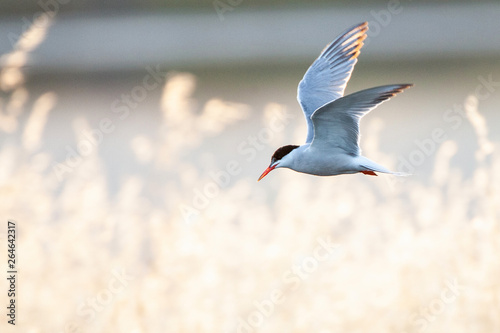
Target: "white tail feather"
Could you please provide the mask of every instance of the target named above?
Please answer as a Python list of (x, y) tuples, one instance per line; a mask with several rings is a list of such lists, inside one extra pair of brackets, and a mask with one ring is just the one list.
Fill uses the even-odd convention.
[(361, 168), (360, 171), (371, 171), (389, 174), (397, 176), (402, 176), (404, 177), (412, 175), (407, 173), (401, 172), (396, 172), (389, 170), (388, 169), (369, 159), (363, 156), (359, 156), (358, 159), (359, 167)]

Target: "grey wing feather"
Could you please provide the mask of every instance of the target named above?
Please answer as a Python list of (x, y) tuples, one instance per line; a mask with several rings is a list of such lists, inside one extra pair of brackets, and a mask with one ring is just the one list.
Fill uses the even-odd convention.
[(315, 61), (309, 68), (300, 82), (298, 88), (298, 93), (297, 98), (304, 112), (308, 126), (308, 132), (306, 143), (310, 143), (313, 138), (313, 126), (310, 118), (314, 111), (325, 104), (343, 96), (346, 85), (349, 80), (364, 40), (368, 29), (368, 24), (365, 22), (348, 29), (335, 40), (326, 47)]
[(348, 154), (356, 156), (360, 154), (359, 141), (359, 122), (362, 117), (378, 105), (394, 96), (396, 94), (413, 85), (410, 84), (399, 84), (376, 87), (360, 91), (340, 98), (323, 106), (314, 112), (311, 117), (314, 129), (314, 138), (311, 144), (311, 148), (325, 151), (330, 150), (339, 149)]

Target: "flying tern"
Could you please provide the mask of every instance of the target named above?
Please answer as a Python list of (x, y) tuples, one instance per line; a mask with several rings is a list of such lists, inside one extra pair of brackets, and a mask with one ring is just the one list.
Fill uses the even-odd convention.
[(347, 30), (325, 48), (309, 68), (298, 86), (298, 92), (297, 99), (304, 113), (308, 128), (306, 142), (302, 145), (288, 145), (278, 148), (272, 156), (270, 165), (260, 176), (259, 181), (275, 168), (288, 168), (298, 172), (320, 176), (330, 176), (344, 174), (362, 173), (366, 175), (377, 176), (376, 172), (398, 175), (403, 174), (391, 171), (361, 155), (359, 144), (359, 121), (364, 115), (395, 95), (412, 86), (412, 84), (397, 84), (380, 86), (356, 92), (343, 97), (346, 85), (350, 78), (368, 31), (368, 23), (364, 22)]

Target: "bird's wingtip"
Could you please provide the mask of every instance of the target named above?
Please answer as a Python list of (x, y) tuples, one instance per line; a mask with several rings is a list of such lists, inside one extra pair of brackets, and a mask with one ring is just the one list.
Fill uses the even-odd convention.
[(405, 90), (406, 89), (410, 88), (414, 86), (414, 84), (410, 83), (406, 83), (404, 84), (399, 84), (399, 88), (398, 89), (400, 92)]

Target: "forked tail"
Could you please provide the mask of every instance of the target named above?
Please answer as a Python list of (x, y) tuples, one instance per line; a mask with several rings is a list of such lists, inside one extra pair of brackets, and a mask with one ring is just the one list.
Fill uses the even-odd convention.
[(388, 169), (365, 157), (359, 155), (358, 159), (360, 170), (360, 172), (366, 175), (376, 176), (378, 175), (374, 172), (378, 172), (385, 173), (397, 176), (407, 176), (411, 175), (406, 173), (400, 172), (396, 172), (389, 170)]

